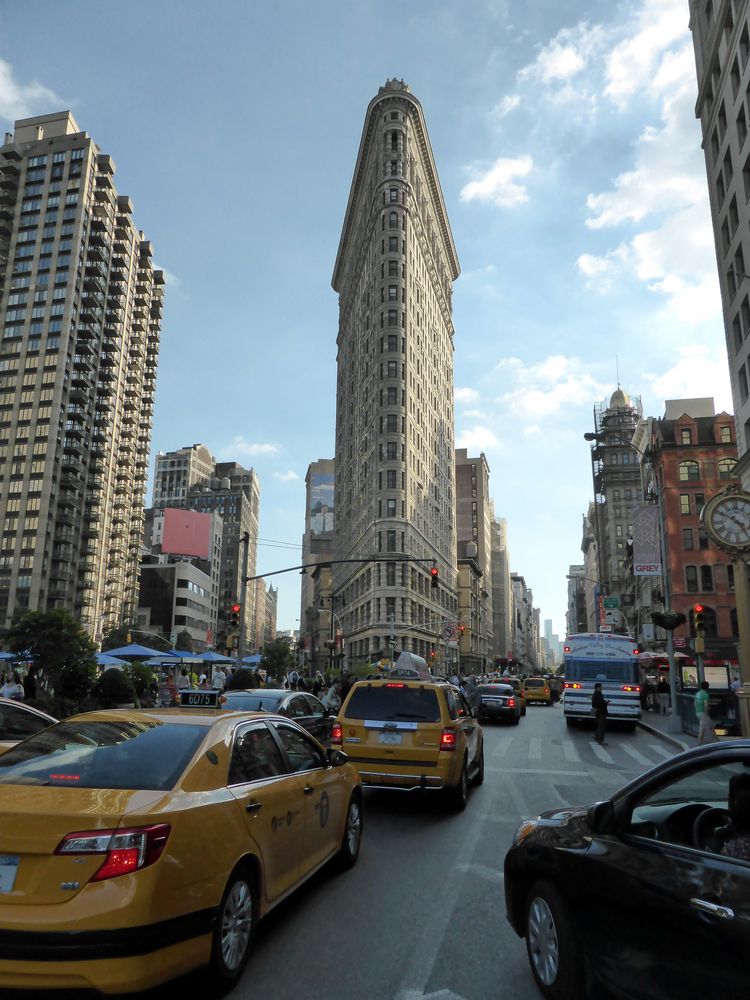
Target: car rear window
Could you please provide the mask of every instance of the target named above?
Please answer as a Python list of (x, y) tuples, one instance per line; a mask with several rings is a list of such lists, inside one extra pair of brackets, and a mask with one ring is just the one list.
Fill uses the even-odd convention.
[(167, 790), (173, 787), (208, 731), (205, 727), (187, 724), (171, 724), (152, 721), (123, 721), (73, 721), (59, 723), (26, 740), (0, 757), (0, 784), (37, 785), (55, 785), (86, 788)]
[(439, 722), (441, 718), (440, 706), (436, 692), (431, 688), (413, 688), (393, 685), (376, 687), (358, 686), (353, 690), (350, 700), (343, 714), (347, 718), (380, 721), (396, 721)]
[(223, 706), (227, 709), (238, 710), (275, 712), (283, 696), (276, 694), (271, 695), (265, 694), (261, 692), (225, 692), (226, 701)]
[(504, 684), (483, 685), (478, 688), (479, 694), (502, 696), (510, 696), (515, 694), (514, 690), (510, 685)]
[(525, 687), (547, 687), (547, 682), (541, 679), (527, 679), (525, 683)]

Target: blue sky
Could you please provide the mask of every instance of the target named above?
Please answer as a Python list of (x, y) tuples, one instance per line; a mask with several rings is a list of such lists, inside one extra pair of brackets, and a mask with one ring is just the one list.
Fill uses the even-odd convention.
[[(0, 12), (0, 123), (6, 130), (15, 118), (67, 108), (117, 165), (116, 185), (134, 201), (136, 222), (153, 242), (155, 260), (168, 274), (152, 451), (204, 442), (218, 458), (254, 466), (262, 482), (258, 573), (297, 564), (304, 523), (304, 478), (308, 462), (334, 454), (336, 301), (330, 282), (367, 103), (388, 77), (404, 78), (423, 105), (463, 275), (454, 284), (456, 445), (487, 454), (496, 513), (507, 519), (512, 570), (524, 574), (543, 616), (563, 633), (568, 565), (580, 561), (581, 520), (591, 496), (590, 453), (581, 435), (592, 427), (592, 408), (615, 389), (617, 357), (622, 387), (642, 398), (646, 415), (662, 416), (665, 398), (714, 395), (718, 409), (732, 410), (699, 126), (694, 117), (696, 86), (687, 0), (457, 0), (381, 3), (347, 0), (257, 2), (186, 0), (79, 0), (5, 4)], [(299, 575), (273, 577), (280, 590), (278, 627), (298, 626)]]

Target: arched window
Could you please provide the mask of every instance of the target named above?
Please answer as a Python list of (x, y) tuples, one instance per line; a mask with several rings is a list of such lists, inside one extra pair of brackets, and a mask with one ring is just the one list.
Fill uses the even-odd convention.
[(399, 223), (398, 218), (398, 213), (393, 211), (388, 215), (389, 223), (388, 221), (389, 228), (398, 228)]
[(683, 482), (688, 481), (698, 481), (700, 477), (699, 474), (699, 466), (697, 462), (691, 461), (684, 461), (679, 464), (678, 469), (679, 480)]
[(722, 458), (718, 463), (719, 479), (727, 479), (732, 478), (736, 464), (734, 459), (730, 458)]

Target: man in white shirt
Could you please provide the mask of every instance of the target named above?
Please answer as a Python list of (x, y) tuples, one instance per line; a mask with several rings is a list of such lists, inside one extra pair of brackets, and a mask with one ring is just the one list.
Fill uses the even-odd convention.
[(222, 669), (221, 665), (217, 665), (213, 672), (212, 679), (212, 686), (219, 691), (223, 690), (226, 682), (226, 675)]

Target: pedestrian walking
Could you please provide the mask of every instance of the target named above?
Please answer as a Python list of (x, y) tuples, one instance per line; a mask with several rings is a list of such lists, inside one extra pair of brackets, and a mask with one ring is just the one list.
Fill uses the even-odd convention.
[(187, 670), (188, 669), (182, 668), (176, 679), (175, 685), (177, 692), (189, 689), (191, 685)]
[(698, 745), (717, 741), (713, 722), (710, 716), (709, 708), (710, 704), (709, 687), (709, 682), (704, 680), (694, 697), (694, 703), (695, 713), (698, 720)]
[(0, 697), (20, 701), (24, 701), (24, 689), (21, 684), (20, 677), (17, 671), (12, 671), (7, 674), (5, 678), (5, 682), (0, 690)]
[(592, 696), (592, 709), (594, 710), (596, 721), (596, 728), (595, 741), (601, 745), (606, 745), (605, 738), (607, 717), (609, 700), (604, 697), (601, 682), (596, 682), (594, 688), (594, 692)]
[(657, 684), (657, 695), (660, 713), (662, 715), (667, 715), (669, 711), (670, 688), (666, 678), (662, 677)]
[(219, 664), (213, 671), (212, 678), (212, 687), (222, 692), (226, 684), (227, 676)]
[(24, 694), (26, 700), (36, 698), (37, 694), (37, 679), (38, 667), (36, 663), (31, 665), (22, 682)]

